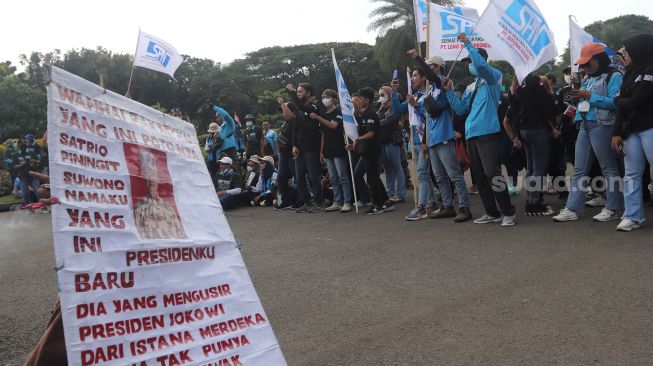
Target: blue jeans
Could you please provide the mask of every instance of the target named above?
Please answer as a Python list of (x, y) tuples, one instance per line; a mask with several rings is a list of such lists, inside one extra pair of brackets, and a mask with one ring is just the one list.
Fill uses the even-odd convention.
[(354, 175), (354, 179), (355, 187), (357, 194), (357, 198), (360, 202), (367, 203), (372, 201), (371, 194), (367, 185), (364, 179), (366, 173), (364, 164), (362, 156), (358, 155), (358, 159), (355, 166)]
[(644, 222), (643, 195), (643, 174), (647, 163), (653, 163), (653, 128), (640, 132), (633, 133), (624, 141), (625, 165), (624, 190), (625, 206), (624, 218), (640, 223)]
[[(37, 192), (40, 185), (39, 179), (29, 176), (25, 177), (20, 177), (20, 189), (24, 203), (27, 204), (38, 202)], [(33, 192), (30, 192), (29, 187), (32, 186)]]
[(348, 159), (345, 155), (340, 157), (330, 158), (325, 159), (329, 174), (329, 178), (333, 189), (334, 203), (342, 204), (345, 203), (352, 204), (352, 193), (351, 186), (348, 174), (348, 167), (349, 169)]
[(521, 138), (525, 149), (526, 154), (527, 172), (525, 178), (525, 186), (529, 200), (539, 200), (541, 196), (540, 193), (544, 190), (546, 179), (546, 172), (549, 164), (550, 148), (550, 137), (547, 129), (531, 129), (520, 131)]
[(430, 168), (428, 159), (424, 156), (420, 144), (414, 148), (414, 154), (413, 156), (417, 158), (416, 162), (418, 193), (418, 206), (424, 206), (428, 205), (434, 207), (437, 203), (434, 189), (429, 170)]
[(383, 165), (385, 172), (387, 194), (391, 197), (395, 197), (404, 198), (406, 191), (406, 182), (401, 163), (401, 150), (400, 145), (390, 144), (386, 144), (382, 146)]
[(298, 188), (300, 197), (303, 198), (304, 204), (309, 205), (311, 204), (311, 198), (308, 187), (306, 178), (306, 175), (314, 193), (313, 202), (316, 205), (321, 205), (323, 201), (323, 194), (320, 177), (321, 173), (321, 166), (319, 158), (319, 153), (316, 151), (303, 151), (295, 160), (295, 170), (298, 181)]
[(453, 182), (458, 195), (459, 207), (469, 207), (469, 197), (464, 176), (461, 170), (460, 164), (456, 156), (455, 147), (455, 142), (453, 140), (440, 143), (429, 148), (431, 166), (437, 182), (442, 199), (442, 204), (447, 207), (453, 206), (453, 196), (449, 179)]
[(611, 147), (611, 139), (613, 128), (611, 125), (600, 125), (593, 121), (586, 121), (581, 124), (575, 148), (575, 153), (574, 174), (572, 178), (569, 196), (566, 204), (566, 208), (581, 214), (584, 210), (585, 187), (590, 180), (588, 175), (593, 163), (594, 154), (598, 160), (603, 176), (606, 180), (607, 196), (605, 208), (614, 211), (619, 210), (623, 208), (623, 195), (619, 189), (619, 177), (616, 154)]

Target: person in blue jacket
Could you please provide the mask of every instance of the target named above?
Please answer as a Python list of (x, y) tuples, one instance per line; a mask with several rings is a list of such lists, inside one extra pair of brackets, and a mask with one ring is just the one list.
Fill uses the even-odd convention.
[(469, 72), (475, 77), (475, 81), (469, 86), (460, 99), (456, 97), (451, 79), (444, 79), (443, 88), (451, 106), (458, 115), (463, 115), (469, 113), (466, 122), (465, 135), (467, 139), (471, 166), (471, 172), (477, 186), (486, 213), (473, 222), (479, 224), (496, 223), (501, 222), (503, 226), (513, 226), (515, 222), (515, 209), (510, 200), (506, 181), (501, 172), (501, 166), (499, 156), (500, 127), (497, 111), (500, 100), (502, 75), (500, 71), (487, 63), (488, 53), (483, 49), (475, 49), (464, 33), (461, 33), (458, 38), (464, 45), (470, 56), (460, 61), (469, 61)]
[(233, 166), (236, 171), (239, 171), (238, 167), (240, 166), (239, 161), (240, 161), (237, 150), (236, 131), (236, 124), (232, 117), (222, 108), (212, 103), (209, 103), (209, 107), (216, 113), (216, 123), (220, 124), (219, 138), (217, 142), (218, 146), (216, 150), (217, 152), (217, 157), (226, 156), (230, 157), (233, 162)]
[(575, 122), (579, 129), (578, 137), (576, 141), (575, 154), (574, 174), (572, 178), (569, 195), (565, 207), (553, 219), (557, 222), (576, 221), (584, 211), (585, 185), (590, 182), (588, 177), (595, 155), (600, 166), (602, 174), (606, 181), (607, 195), (605, 206), (599, 214), (593, 217), (594, 221), (604, 222), (618, 219), (624, 204), (624, 196), (620, 189), (620, 178), (617, 160), (618, 156), (611, 146), (611, 139), (615, 124), (616, 110), (614, 100), (619, 93), (623, 78), (621, 74), (610, 66), (611, 62), (602, 44), (590, 42), (582, 46), (580, 58), (574, 62), (579, 65), (580, 70), (587, 74), (581, 84), (580, 90), (573, 90), (569, 92), (570, 97), (578, 101)]
[[(441, 56), (435, 55), (424, 61), (418, 55), (417, 50), (408, 50), (407, 54), (418, 62), (426, 77), (431, 83), (430, 93), (434, 103), (427, 104), (424, 99), (419, 102), (419, 113), (428, 117), (428, 127), (427, 142), (431, 166), (442, 198), (442, 207), (428, 216), (431, 218), (454, 218), (454, 222), (462, 222), (469, 221), (472, 217), (469, 207), (469, 197), (463, 173), (456, 155), (452, 112), (447, 98), (441, 90), (445, 61)], [(453, 206), (453, 197), (450, 180), (454, 183), (459, 203), (459, 210), (457, 214)]]

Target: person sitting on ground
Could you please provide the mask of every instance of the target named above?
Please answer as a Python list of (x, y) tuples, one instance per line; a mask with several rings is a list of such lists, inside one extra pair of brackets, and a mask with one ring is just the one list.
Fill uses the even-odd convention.
[(38, 201), (36, 194), (39, 186), (39, 182), (37, 178), (32, 177), (28, 174), (30, 170), (39, 170), (41, 163), (41, 150), (39, 145), (35, 143), (35, 138), (33, 134), (29, 133), (23, 138), (23, 142), (18, 149), (13, 160), (15, 169), (17, 170), (17, 175), (20, 179), (20, 187), (22, 196), (24, 201), (24, 205), (29, 205)]
[(276, 186), (275, 181), (277, 177), (277, 171), (274, 165), (274, 158), (271, 156), (265, 156), (259, 160), (259, 168), (260, 174), (256, 187), (249, 192), (254, 193), (254, 195), (251, 199), (250, 204), (252, 206), (256, 206), (258, 205), (263, 207), (272, 205), (276, 195)]
[(220, 170), (219, 171), (214, 178), (214, 183), (219, 200), (224, 210), (229, 210), (235, 208), (238, 204), (238, 197), (242, 191), (242, 176), (233, 169), (233, 160), (225, 155), (218, 161)]

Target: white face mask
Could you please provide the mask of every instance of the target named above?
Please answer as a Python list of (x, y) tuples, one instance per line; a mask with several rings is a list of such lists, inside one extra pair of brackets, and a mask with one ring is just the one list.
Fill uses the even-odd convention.
[(329, 107), (332, 105), (333, 101), (331, 98), (323, 98), (322, 101), (323, 105), (328, 108)]
[(379, 97), (379, 101), (381, 104), (385, 104), (388, 100), (388, 97), (384, 95), (385, 96), (381, 96)]
[(564, 75), (564, 79), (566, 84), (570, 84), (572, 83), (572, 79), (571, 75)]
[(246, 127), (251, 127), (253, 126), (253, 122), (251, 121), (247, 121), (246, 123)]

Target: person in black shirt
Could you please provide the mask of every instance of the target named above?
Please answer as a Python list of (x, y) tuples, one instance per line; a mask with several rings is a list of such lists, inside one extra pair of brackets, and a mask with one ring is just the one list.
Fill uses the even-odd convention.
[(358, 137), (349, 148), (359, 152), (362, 156), (361, 160), (364, 165), (367, 178), (367, 182), (372, 198), (372, 205), (366, 214), (372, 215), (394, 210), (394, 203), (390, 201), (385, 188), (380, 178), (378, 161), (381, 153), (381, 144), (379, 139), (380, 121), (378, 116), (372, 104), (374, 97), (374, 90), (368, 87), (359, 90), (352, 100), (355, 107), (355, 115), (358, 126)]
[(335, 103), (338, 97), (337, 92), (331, 89), (325, 89), (322, 94), (322, 103), (327, 109), (321, 116), (314, 113), (310, 113), (310, 117), (320, 122), (322, 134), (320, 160), (327, 165), (329, 177), (333, 191), (334, 200), (332, 205), (324, 210), (328, 212), (337, 211), (344, 213), (352, 211), (352, 189), (349, 178), (348, 171), (348, 163), (342, 115), (340, 108)]
[(257, 155), (264, 156), (263, 145), (263, 130), (256, 125), (256, 120), (252, 114), (247, 114), (245, 117), (246, 131), (245, 129), (246, 149), (246, 159), (248, 159), (253, 155)]
[(275, 208), (276, 210), (289, 209), (289, 208), (296, 209), (303, 206), (303, 201), (295, 206), (293, 203), (296, 203), (294, 199), (290, 188), (289, 181), (294, 175), (294, 163), (292, 153), (292, 133), (294, 117), (294, 113), (297, 108), (291, 103), (286, 104), (283, 98), (278, 98), (278, 102), (284, 118), (284, 122), (280, 129), (277, 144), (279, 155), (277, 181), (278, 183), (279, 201)]
[(503, 121), (511, 121), (512, 125), (505, 126), (506, 132), (512, 140), (515, 148), (525, 147), (527, 159), (527, 173), (525, 179), (525, 187), (527, 191), (528, 199), (525, 209), (525, 214), (531, 216), (549, 216), (554, 214), (553, 207), (543, 204), (542, 191), (545, 185), (546, 171), (549, 163), (550, 149), (550, 136), (553, 132), (559, 138), (559, 130), (555, 129), (557, 125), (556, 118), (557, 113), (552, 93), (549, 94), (541, 78), (534, 74), (529, 74), (523, 81), (522, 85), (517, 85), (517, 78), (513, 79), (510, 109), (511, 116)]
[(385, 171), (387, 192), (390, 196), (390, 200), (396, 203), (403, 202), (406, 191), (405, 178), (401, 163), (401, 146), (403, 142), (403, 136), (399, 124), (402, 116), (393, 112), (391, 107), (392, 101), (391, 97), (392, 89), (388, 86), (382, 86), (379, 91), (379, 108), (378, 113), (380, 121), (380, 134), (379, 139), (382, 146), (383, 166)]
[[(303, 200), (304, 205), (295, 211), (299, 213), (309, 212), (313, 213), (322, 211), (323, 194), (320, 177), (321, 171), (319, 156), (321, 140), (320, 123), (309, 117), (311, 113), (319, 113), (316, 105), (312, 102), (314, 90), (310, 84), (300, 83), (296, 91), (291, 83), (286, 86), (291, 101), (297, 109), (293, 123), (292, 136), (292, 153), (295, 158), (295, 168), (296, 178), (298, 182), (299, 198)], [(312, 201), (309, 193), (306, 176), (314, 192)]]

